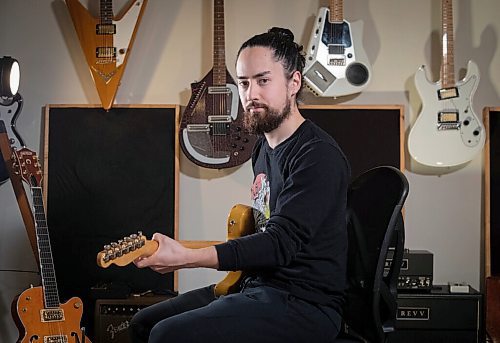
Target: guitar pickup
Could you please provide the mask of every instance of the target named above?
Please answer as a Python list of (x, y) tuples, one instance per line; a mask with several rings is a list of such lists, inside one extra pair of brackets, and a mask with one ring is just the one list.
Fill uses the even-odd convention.
[(96, 58), (116, 58), (116, 48), (114, 47), (97, 47), (96, 50)]
[(222, 115), (209, 115), (208, 118), (208, 122), (211, 123), (231, 123), (232, 120), (230, 116)]
[(116, 34), (116, 25), (114, 24), (100, 24), (96, 25), (96, 34), (99, 35), (111, 35)]
[(441, 100), (449, 99), (451, 98), (455, 98), (459, 96), (458, 92), (458, 88), (454, 87), (450, 87), (452, 88), (442, 88), (438, 90), (438, 98)]
[(329, 44), (328, 47), (329, 54), (344, 55), (345, 51), (345, 46), (342, 44)]
[(212, 87), (208, 87), (208, 94), (230, 94), (231, 92), (231, 91), (228, 87), (222, 86), (210, 86)]
[(459, 116), (458, 111), (440, 111), (442, 112), (438, 112), (438, 124), (437, 126), (438, 130), (456, 130), (460, 129), (461, 124), (459, 120)]
[(41, 321), (44, 322), (64, 321), (65, 319), (64, 313), (62, 309), (42, 309), (41, 312)]
[(192, 132), (205, 132), (205, 133), (210, 131), (210, 127), (209, 124), (191, 124), (187, 125), (187, 131), (191, 133)]

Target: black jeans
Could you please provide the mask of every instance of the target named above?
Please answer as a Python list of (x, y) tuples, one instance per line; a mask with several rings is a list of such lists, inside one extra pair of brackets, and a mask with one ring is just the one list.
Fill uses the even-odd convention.
[(341, 316), (331, 307), (312, 304), (297, 298), (282, 290), (264, 285), (246, 287), (242, 292), (216, 298), (213, 292), (213, 286), (197, 289), (140, 310), (132, 319), (129, 328), (133, 343), (198, 342), (208, 343), (239, 342), (263, 343), (268, 342), (332, 342), (339, 332)]

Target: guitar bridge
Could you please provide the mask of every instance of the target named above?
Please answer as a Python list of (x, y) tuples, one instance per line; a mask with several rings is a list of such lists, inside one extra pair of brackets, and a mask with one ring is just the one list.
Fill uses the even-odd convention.
[(440, 111), (442, 112), (438, 112), (438, 124), (437, 126), (438, 130), (442, 131), (447, 130), (456, 130), (460, 129), (461, 125), (460, 121), (459, 120), (459, 116), (458, 111)]

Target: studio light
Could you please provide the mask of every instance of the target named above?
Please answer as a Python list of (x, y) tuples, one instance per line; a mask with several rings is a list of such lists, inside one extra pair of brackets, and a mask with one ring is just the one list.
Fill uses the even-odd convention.
[(18, 61), (9, 56), (5, 56), (0, 59), (0, 96), (3, 97), (11, 98), (17, 94), (19, 88), (20, 74), (20, 70)]

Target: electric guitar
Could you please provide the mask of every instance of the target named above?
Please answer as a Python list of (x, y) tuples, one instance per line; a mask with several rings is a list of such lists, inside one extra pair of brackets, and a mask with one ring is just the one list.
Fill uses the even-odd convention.
[(243, 126), (243, 109), (240, 103), (237, 86), (226, 68), (225, 58), (224, 25), (224, 0), (214, 0), (214, 27), (213, 68), (202, 80), (191, 84), (192, 95), (188, 104), (182, 115), (179, 132), (181, 147), (185, 155), (194, 163), (202, 167), (219, 169), (233, 167), (243, 164), (250, 158), (253, 146), (256, 140), (256, 136), (249, 133)]
[[(23, 99), (20, 93), (17, 93), (14, 97), (10, 98), (0, 98), (0, 120), (4, 121), (8, 137), (10, 146), (14, 148), (20, 148), (24, 146), (24, 141), (19, 133), (16, 128), (16, 122), (21, 112), (23, 105)], [(0, 184), (2, 184), (9, 179), (9, 175), (4, 162), (2, 158), (0, 161)]]
[(472, 105), (472, 100), (480, 79), (478, 66), (472, 61), (468, 62), (466, 75), (463, 80), (455, 83), (454, 66), (453, 15), (452, 0), (442, 0), (442, 33), (443, 51), (439, 82), (433, 83), (427, 79), (424, 65), (420, 67), (415, 74), (415, 82), (417, 90), (422, 99), (423, 107), (413, 126), (410, 131), (408, 142), (409, 152), (413, 159), (424, 165), (436, 167), (447, 167), (460, 165), (473, 159), (483, 148), (485, 141), (485, 132), (483, 124), (474, 112)]
[(83, 311), (83, 304), (79, 298), (73, 297), (63, 304), (60, 303), (45, 212), (41, 187), (42, 173), (38, 159), (34, 152), (25, 148), (19, 150), (13, 149), (13, 170), (20, 175), (23, 181), (29, 185), (32, 196), (32, 203), (40, 261), (40, 266), (42, 286), (29, 288), (14, 299), (12, 306), (12, 313), (19, 331), (19, 338), (17, 342), (24, 343), (36, 342), (81, 343), (90, 341), (85, 335), (85, 330), (79, 327)]
[(361, 92), (369, 84), (371, 77), (371, 66), (362, 45), (362, 39), (363, 21), (358, 21), (351, 23), (345, 20), (343, 14), (343, 0), (330, 0), (330, 8), (320, 7), (315, 26), (312, 31), (306, 53), (306, 62), (304, 70), (304, 77), (306, 85), (315, 95), (329, 97), (337, 97)]
[(91, 13), (77, 0), (66, 0), (67, 5), (97, 91), (104, 109), (108, 110), (112, 107), (132, 46), (139, 23), (148, 0), (130, 0), (122, 13), (114, 18), (112, 0), (99, 0), (100, 6), (100, 13), (98, 18), (93, 17)]
[[(140, 231), (138, 234), (133, 234), (118, 241), (104, 246), (104, 250), (97, 254), (97, 265), (103, 268), (106, 268), (113, 264), (120, 266), (124, 266), (129, 264), (137, 258), (141, 256), (151, 256), (158, 248), (158, 242), (154, 240), (147, 240)], [(227, 239), (233, 239), (254, 233), (255, 227), (253, 208), (242, 204), (236, 204), (231, 210), (227, 220)], [(224, 295), (237, 291), (243, 276), (242, 271), (232, 271), (227, 274), (226, 277), (217, 284), (214, 291), (217, 296)], [(181, 244), (189, 248), (199, 248), (222, 243), (218, 241), (180, 241)]]

